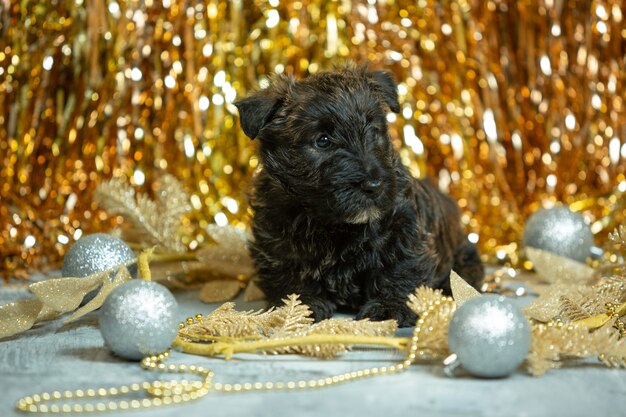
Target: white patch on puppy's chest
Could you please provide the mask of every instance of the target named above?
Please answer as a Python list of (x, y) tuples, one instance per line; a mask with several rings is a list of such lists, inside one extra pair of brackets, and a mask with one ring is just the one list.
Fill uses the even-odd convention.
[(376, 207), (372, 207), (363, 210), (359, 212), (355, 215), (347, 219), (347, 223), (356, 224), (363, 224), (372, 221), (377, 220), (380, 216), (382, 214), (380, 209)]

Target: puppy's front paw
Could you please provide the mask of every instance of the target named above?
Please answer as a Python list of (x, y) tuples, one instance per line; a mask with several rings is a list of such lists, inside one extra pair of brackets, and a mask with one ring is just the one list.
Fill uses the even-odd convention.
[(397, 321), (399, 327), (409, 327), (414, 326), (418, 316), (404, 304), (378, 300), (370, 300), (361, 308), (356, 317), (358, 319), (368, 318), (374, 321), (393, 319)]
[(320, 298), (312, 297), (302, 296), (301, 301), (308, 306), (313, 313), (312, 317), (314, 318), (315, 322), (318, 322), (332, 317), (336, 307), (334, 304)]

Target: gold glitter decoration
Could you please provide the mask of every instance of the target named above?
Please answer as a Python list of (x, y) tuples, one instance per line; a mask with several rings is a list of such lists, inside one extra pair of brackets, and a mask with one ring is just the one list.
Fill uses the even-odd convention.
[(253, 170), (259, 165), (252, 144), (239, 130), (233, 100), (267, 84), (268, 73), (294, 73), (298, 78), (350, 60), (393, 71), (398, 79), (402, 112), (388, 115), (391, 133), (403, 160), (417, 176), (431, 175), (458, 199), (471, 240), (477, 241), (486, 254), (497, 254), (519, 240), (526, 216), (542, 203), (558, 201), (583, 207), (597, 232), (625, 219), (622, 191), (626, 190), (624, 130), (626, 110), (623, 95), (626, 79), (623, 58), (625, 51), (624, 6), (613, 0), (575, 1), (454, 0), (443, 3), (432, 0), (383, 2), (302, 0), (293, 2), (163, 1), (78, 0), (61, 4), (29, 0), (8, 2), (0, 10), (0, 173), (0, 244), (3, 254), (0, 271), (22, 277), (26, 269), (57, 265), (71, 243), (85, 233), (107, 229), (121, 220), (99, 211), (92, 197), (96, 185), (108, 178), (127, 177), (134, 186), (145, 187), (166, 171), (180, 178), (190, 193), (194, 214), (187, 219), (200, 227), (182, 243), (193, 250), (207, 240), (202, 231), (209, 224), (242, 226), (250, 220), (244, 193)]
[(552, 283), (564, 280), (571, 284), (589, 283), (597, 273), (594, 269), (581, 262), (546, 251), (536, 248), (528, 247), (524, 249), (528, 258), (532, 263), (535, 270), (545, 282)]

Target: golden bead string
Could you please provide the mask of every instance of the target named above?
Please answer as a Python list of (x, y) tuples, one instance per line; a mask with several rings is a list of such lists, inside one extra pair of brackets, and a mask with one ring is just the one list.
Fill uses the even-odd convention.
[[(84, 413), (125, 410), (156, 407), (187, 402), (202, 397), (209, 392), (214, 373), (205, 367), (190, 365), (167, 365), (163, 362), (169, 357), (169, 351), (161, 354), (147, 357), (142, 360), (141, 365), (144, 369), (165, 372), (195, 375), (200, 376), (203, 380), (179, 380), (144, 382), (114, 387), (69, 391), (60, 391), (46, 392), (25, 397), (19, 400), (16, 405), (17, 409), (21, 411), (39, 413)], [(97, 398), (105, 398), (129, 395), (140, 392), (146, 392), (151, 398), (111, 401), (92, 401)], [(82, 405), (80, 401), (88, 401)]]
[[(426, 320), (443, 302), (453, 302), (452, 297), (443, 297), (441, 301), (437, 300), (418, 320), (414, 329), (406, 355), (403, 361), (392, 365), (367, 368), (335, 375), (324, 378), (295, 380), (282, 382), (267, 381), (263, 382), (229, 383), (213, 383), (214, 373), (210, 369), (200, 366), (182, 364), (178, 365), (164, 363), (169, 356), (169, 352), (144, 358), (141, 363), (142, 369), (200, 376), (202, 380), (182, 380), (160, 381), (137, 383), (115, 387), (68, 391), (59, 391), (45, 392), (21, 398), (16, 405), (17, 409), (24, 412), (41, 413), (88, 413), (150, 408), (182, 403), (202, 398), (211, 391), (227, 392), (264, 391), (286, 391), (319, 388), (380, 375), (388, 375), (398, 373), (407, 369), (419, 358), (423, 358), (427, 355), (422, 351), (418, 351), (418, 342)], [(142, 392), (150, 396), (142, 399), (112, 401), (94, 400), (133, 394)], [(194, 319), (190, 317), (186, 321), (189, 325)], [(196, 319), (201, 319), (202, 315), (196, 315)], [(87, 401), (84, 405), (78, 401)]]

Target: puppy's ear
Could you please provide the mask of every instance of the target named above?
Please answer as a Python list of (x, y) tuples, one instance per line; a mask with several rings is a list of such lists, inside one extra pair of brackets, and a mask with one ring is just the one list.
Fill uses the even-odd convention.
[(248, 97), (234, 103), (239, 112), (241, 126), (245, 134), (252, 139), (256, 138), (259, 132), (272, 118), (280, 106), (281, 101), (274, 92), (269, 89), (260, 91)]
[(379, 91), (386, 103), (393, 112), (398, 113), (401, 111), (398, 99), (397, 85), (391, 73), (384, 71), (374, 71), (369, 73), (369, 74), (375, 85), (375, 89)]

